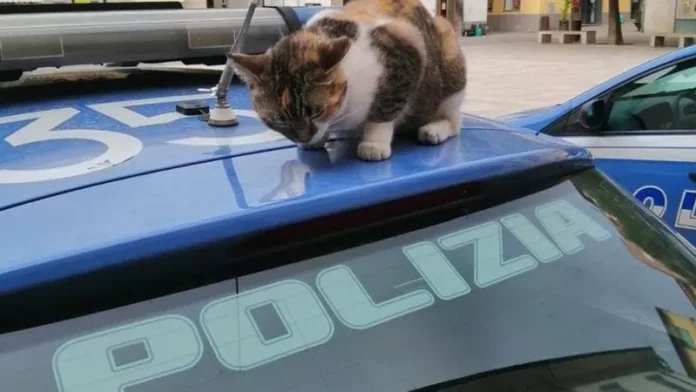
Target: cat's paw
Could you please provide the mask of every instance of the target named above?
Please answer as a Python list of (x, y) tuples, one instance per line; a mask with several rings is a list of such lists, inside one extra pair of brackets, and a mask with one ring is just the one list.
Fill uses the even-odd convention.
[(420, 142), (427, 144), (434, 145), (441, 144), (452, 136), (452, 132), (449, 123), (446, 121), (438, 121), (426, 125), (420, 128), (418, 132), (418, 138)]
[(360, 159), (368, 161), (380, 161), (388, 159), (391, 155), (391, 146), (388, 144), (384, 144), (372, 142), (361, 142), (358, 146), (357, 150), (357, 154)]

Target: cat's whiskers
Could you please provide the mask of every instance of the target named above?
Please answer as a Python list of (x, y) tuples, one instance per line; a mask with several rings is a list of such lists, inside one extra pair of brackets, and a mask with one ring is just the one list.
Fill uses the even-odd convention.
[(330, 79), (332, 80), (321, 82), (317, 82), (316, 85), (330, 85), (334, 83), (334, 79)]

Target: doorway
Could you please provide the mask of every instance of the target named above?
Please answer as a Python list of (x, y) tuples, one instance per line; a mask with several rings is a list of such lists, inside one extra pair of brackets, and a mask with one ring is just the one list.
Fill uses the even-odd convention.
[(583, 25), (597, 25), (602, 23), (602, 0), (581, 0), (581, 20)]

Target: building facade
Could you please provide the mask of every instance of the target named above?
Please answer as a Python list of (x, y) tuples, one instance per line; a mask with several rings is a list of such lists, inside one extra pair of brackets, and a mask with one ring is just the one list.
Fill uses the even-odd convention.
[[(550, 29), (558, 29), (558, 23), (561, 19), (561, 11), (565, 0), (488, 0), (488, 25), (491, 31), (539, 31), (541, 16), (550, 16)], [(580, 9), (579, 15), (583, 25), (597, 25), (606, 24), (608, 20), (608, 6), (609, 0), (578, 0)], [(626, 21), (630, 20), (632, 15), (639, 7), (640, 0), (619, 0), (619, 8)]]
[(691, 34), (696, 33), (696, 0), (644, 0), (643, 15), (644, 13), (643, 23), (645, 33), (657, 34), (674, 33)]

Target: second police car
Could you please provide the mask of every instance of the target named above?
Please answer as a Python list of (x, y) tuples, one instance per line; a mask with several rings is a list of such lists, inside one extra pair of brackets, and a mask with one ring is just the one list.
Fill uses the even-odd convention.
[(688, 47), (656, 58), (627, 71), (567, 101), (554, 106), (512, 114), (499, 119), (541, 133), (562, 138), (590, 149), (600, 168), (633, 194), (656, 214), (692, 243), (696, 245), (696, 47)]

